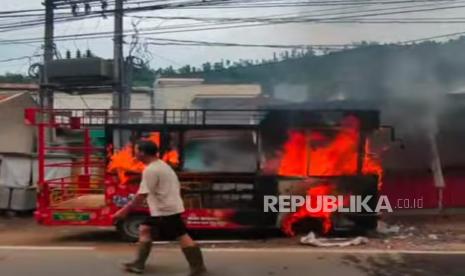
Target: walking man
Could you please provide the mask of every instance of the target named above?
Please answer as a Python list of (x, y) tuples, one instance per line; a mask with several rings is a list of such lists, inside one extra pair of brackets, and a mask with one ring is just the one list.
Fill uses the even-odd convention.
[(188, 234), (184, 223), (180, 217), (184, 210), (183, 202), (180, 193), (180, 184), (177, 176), (174, 170), (162, 160), (158, 158), (158, 146), (154, 143), (150, 141), (141, 141), (136, 144), (135, 153), (136, 158), (145, 164), (146, 166), (142, 174), (142, 180), (138, 191), (134, 199), (113, 215), (114, 220), (124, 219), (129, 213), (132, 208), (141, 204), (146, 201), (150, 210), (150, 216), (139, 226), (139, 245), (135, 261), (124, 264), (126, 271), (139, 274), (144, 272), (146, 261), (149, 257), (152, 245), (152, 233), (168, 239), (177, 239), (180, 243), (182, 251), (190, 267), (190, 276), (204, 275), (206, 271), (201, 251), (200, 249)]

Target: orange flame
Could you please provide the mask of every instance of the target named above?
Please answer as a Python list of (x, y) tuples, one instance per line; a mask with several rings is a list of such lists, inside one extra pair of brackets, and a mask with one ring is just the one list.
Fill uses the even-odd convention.
[[(322, 220), (322, 229), (323, 233), (328, 233), (331, 229), (332, 225), (331, 220), (331, 213), (322, 211), (318, 212), (314, 212), (310, 213), (307, 209), (306, 206), (302, 206), (297, 212), (291, 214), (286, 217), (283, 221), (283, 229), (284, 233), (290, 236), (294, 236), (295, 234), (293, 227), (296, 223), (302, 220), (308, 218), (316, 218)], [(310, 203), (311, 208), (315, 209), (317, 204), (316, 198), (320, 196), (331, 194), (331, 193), (334, 188), (330, 185), (322, 185), (320, 186), (312, 187), (307, 191), (307, 195), (314, 199)]]
[(162, 159), (169, 164), (175, 167), (177, 167), (179, 164), (179, 154), (177, 150), (171, 150), (164, 154)]
[(129, 178), (126, 174), (128, 172), (141, 173), (145, 167), (143, 163), (135, 159), (133, 151), (132, 144), (128, 144), (120, 150), (116, 152), (111, 156), (110, 161), (108, 165), (108, 172), (116, 172), (121, 184), (126, 184)]
[[(283, 148), (284, 152), (280, 162), (279, 175), (292, 176), (324, 176), (353, 175), (357, 173), (358, 142), (359, 142), (359, 125), (358, 120), (354, 117), (347, 117), (342, 124), (341, 130), (329, 142), (324, 140), (329, 140), (325, 135), (317, 131), (289, 130), (288, 135), (289, 137)], [(315, 146), (315, 144), (320, 144), (320, 146)]]
[(160, 133), (158, 132), (151, 132), (147, 138), (143, 139), (144, 140), (150, 141), (154, 143), (158, 146), (160, 146)]
[(328, 176), (343, 175), (352, 175), (357, 173), (357, 159), (358, 155), (357, 153), (359, 137), (358, 125), (354, 126), (344, 127), (338, 132), (336, 136), (328, 145), (312, 149), (310, 149), (310, 154), (311, 164), (308, 175)]
[(278, 173), (279, 175), (288, 176), (301, 176), (306, 175), (306, 171), (308, 167), (308, 160), (306, 148), (307, 148), (307, 138), (304, 132), (297, 131), (289, 131), (288, 134), (289, 137), (283, 148), (284, 152), (281, 161)]
[[(359, 121), (356, 117), (350, 116), (343, 120), (340, 131), (333, 138), (328, 139), (323, 132), (314, 131), (292, 130), (288, 132), (288, 139), (283, 148), (283, 153), (279, 169), (279, 175), (288, 176), (330, 176), (353, 175), (357, 175), (357, 168), (358, 150), (360, 135), (360, 126)], [(309, 213), (303, 205), (298, 211), (288, 216), (283, 222), (283, 231), (289, 235), (294, 235), (292, 228), (295, 223), (305, 218), (310, 217), (323, 219), (323, 232), (326, 233), (331, 229), (331, 217), (332, 213)], [(379, 181), (378, 187), (380, 187), (383, 171), (379, 160), (372, 154), (369, 141), (365, 145), (365, 150), (364, 161), (362, 165), (362, 174), (374, 174), (378, 175)], [(331, 190), (330, 185), (309, 188), (307, 195), (313, 196), (330, 194)]]
[[(145, 166), (143, 163), (137, 160), (134, 155), (132, 143), (127, 143), (121, 150), (117, 151), (110, 156), (110, 161), (107, 168), (108, 172), (116, 172), (121, 184), (126, 184), (129, 179), (126, 173), (136, 173), (141, 174)], [(179, 155), (176, 150), (172, 150), (163, 155), (162, 160), (167, 161), (170, 165), (177, 166), (179, 163)], [(160, 132), (151, 132), (148, 138), (143, 139), (153, 142), (159, 146), (160, 144)]]

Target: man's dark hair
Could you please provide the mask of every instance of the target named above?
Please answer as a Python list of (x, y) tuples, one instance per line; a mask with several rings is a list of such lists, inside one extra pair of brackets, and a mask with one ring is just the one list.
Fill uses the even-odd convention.
[(159, 150), (158, 146), (154, 143), (155, 142), (145, 140), (141, 140), (136, 143), (137, 147), (138, 145), (138, 150), (145, 154), (146, 155), (155, 156), (158, 154)]

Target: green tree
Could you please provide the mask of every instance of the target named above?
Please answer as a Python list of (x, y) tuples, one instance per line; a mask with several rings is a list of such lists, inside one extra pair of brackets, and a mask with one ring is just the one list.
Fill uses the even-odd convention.
[(193, 71), (191, 66), (190, 65), (186, 65), (178, 69), (178, 72), (181, 74), (188, 74), (192, 72)]
[(30, 83), (34, 82), (34, 79), (33, 79), (28, 76), (26, 76), (21, 74), (9, 73), (4, 74), (6, 75), (0, 76), (0, 82), (3, 83)]
[(224, 65), (222, 60), (221, 62), (215, 62), (213, 66), (213, 69), (216, 71), (222, 70), (224, 69)]
[(205, 62), (207, 63), (203, 63), (202, 66), (203, 72), (210, 72), (212, 70), (212, 66), (210, 62)]

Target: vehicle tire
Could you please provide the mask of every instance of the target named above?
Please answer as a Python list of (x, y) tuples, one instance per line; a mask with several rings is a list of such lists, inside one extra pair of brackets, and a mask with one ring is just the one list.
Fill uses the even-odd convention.
[(117, 223), (116, 227), (118, 232), (122, 238), (123, 240), (127, 241), (134, 242), (138, 240), (139, 232), (139, 226), (147, 217), (147, 215), (137, 214), (132, 214), (134, 215), (130, 215), (125, 219)]

